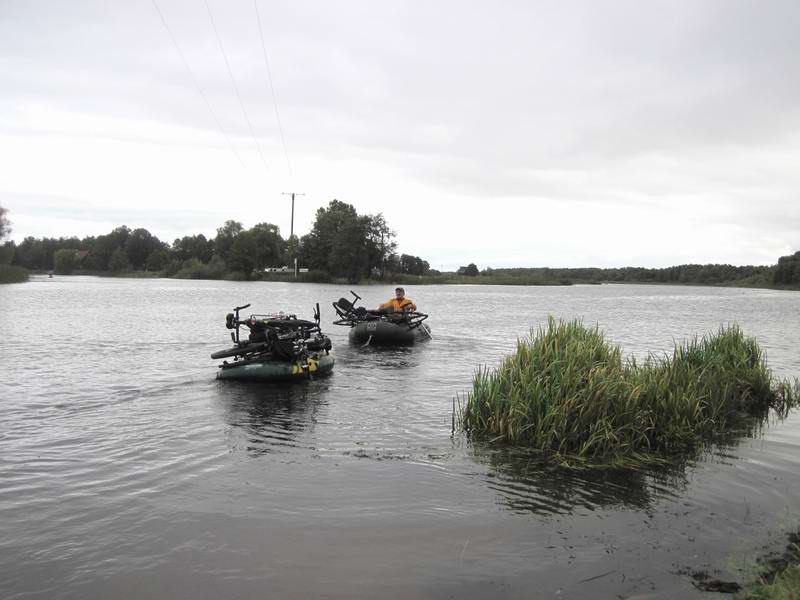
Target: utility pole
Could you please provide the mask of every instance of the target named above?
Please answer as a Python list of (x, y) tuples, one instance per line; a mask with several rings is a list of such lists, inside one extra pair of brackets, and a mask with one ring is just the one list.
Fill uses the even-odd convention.
[(294, 254), (294, 245), (293, 240), (294, 236), (293, 231), (294, 222), (294, 218), (295, 196), (304, 196), (306, 193), (284, 192), (283, 191), (282, 195), (290, 195), (292, 203), (291, 208), (290, 242), (291, 249), (294, 256), (292, 256), (294, 265), (294, 269), (295, 279), (298, 275), (298, 269), (297, 258)]

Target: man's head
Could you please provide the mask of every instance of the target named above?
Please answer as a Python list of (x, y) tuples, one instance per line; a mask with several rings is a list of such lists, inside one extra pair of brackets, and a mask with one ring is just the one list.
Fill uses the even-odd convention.
[(405, 292), (403, 288), (398, 286), (395, 290), (395, 297), (397, 300), (401, 300), (404, 298)]

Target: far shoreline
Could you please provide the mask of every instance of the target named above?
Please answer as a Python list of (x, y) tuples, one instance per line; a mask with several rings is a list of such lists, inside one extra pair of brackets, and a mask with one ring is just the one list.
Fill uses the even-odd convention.
[[(775, 285), (764, 282), (755, 283), (735, 281), (725, 282), (706, 282), (616, 281), (607, 280), (591, 281), (578, 279), (570, 280), (533, 280), (523, 277), (496, 277), (455, 275), (431, 276), (419, 276), (399, 275), (395, 278), (362, 280), (354, 282), (341, 278), (324, 277), (317, 279), (313, 273), (304, 273), (296, 278), (291, 274), (271, 274), (259, 278), (243, 279), (235, 277), (218, 277), (212, 278), (167, 276), (162, 273), (144, 271), (119, 273), (107, 272), (77, 272), (63, 274), (35, 271), (27, 274), (45, 278), (50, 275), (54, 278), (80, 276), (114, 279), (159, 279), (205, 281), (268, 282), (281, 283), (310, 283), (324, 285), (347, 286), (370, 286), (393, 285), (421, 286), (444, 285), (530, 287), (553, 287), (615, 285), (642, 285), (660, 287), (672, 286), (677, 287), (700, 287), (750, 289), (762, 289), (793, 292), (800, 291), (800, 286)], [(7, 283), (25, 283), (25, 279)]]

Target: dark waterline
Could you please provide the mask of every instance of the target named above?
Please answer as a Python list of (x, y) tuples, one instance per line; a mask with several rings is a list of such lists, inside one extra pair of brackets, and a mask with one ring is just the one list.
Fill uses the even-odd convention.
[[(332, 378), (287, 386), (215, 382), (210, 353), (227, 345), (224, 315), (233, 305), (251, 302), (259, 312), (288, 308), (308, 317), (316, 300), (323, 305), (323, 324), (334, 320), (330, 303), (348, 290), (320, 285), (56, 277), (0, 289), (0, 402), (0, 598), (250, 598), (254, 597), (403, 598), (563, 597), (702, 597), (682, 571), (703, 567), (723, 579), (739, 579), (765, 546), (780, 548), (800, 506), (800, 419), (797, 415), (729, 448), (719, 448), (698, 460), (660, 472), (616, 471), (588, 473), (545, 470), (514, 453), (474, 447), (450, 434), (452, 398), (468, 389), (475, 367), (496, 364), (529, 329), (545, 322), (549, 314), (599, 323), (612, 339), (634, 354), (669, 350), (673, 341), (735, 321), (763, 344), (776, 375), (800, 374), (800, 357), (793, 346), (800, 333), (800, 293), (695, 287), (593, 286), (546, 288), (427, 286), (407, 291), (430, 314), (435, 340), (411, 349), (377, 351), (347, 345), (346, 330), (328, 326), (338, 363)], [(391, 296), (390, 286), (356, 290), (372, 305)]]

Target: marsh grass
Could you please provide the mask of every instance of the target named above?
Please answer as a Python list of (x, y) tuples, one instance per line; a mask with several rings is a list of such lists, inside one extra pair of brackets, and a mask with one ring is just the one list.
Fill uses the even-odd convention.
[(746, 337), (738, 326), (723, 327), (715, 334), (693, 339), (675, 347), (672, 355), (650, 356), (642, 361), (624, 357), (620, 347), (607, 341), (598, 327), (587, 327), (580, 321), (557, 321), (551, 317), (547, 325), (527, 339), (518, 341), (516, 352), (495, 369), (481, 368), (476, 373), (465, 403), (454, 408), (454, 427), (488, 440), (526, 446), (563, 462), (603, 460), (619, 464), (649, 462), (746, 429), (773, 410), (782, 416), (798, 402), (798, 384), (774, 379), (756, 339)]
[(745, 600), (798, 600), (800, 596), (800, 533), (794, 531), (788, 535), (789, 543), (782, 555), (770, 557), (763, 562), (766, 569), (759, 577), (751, 592), (742, 598)]
[(800, 566), (796, 565), (788, 566), (783, 572), (776, 575), (772, 581), (768, 582), (761, 582), (759, 586), (744, 598), (744, 600), (798, 600), (800, 597)]

